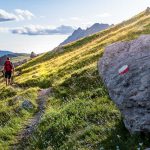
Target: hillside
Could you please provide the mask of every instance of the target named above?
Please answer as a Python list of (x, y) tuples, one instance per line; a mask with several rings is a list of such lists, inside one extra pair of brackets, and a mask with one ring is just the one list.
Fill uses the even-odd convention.
[[(17, 71), (21, 71), (21, 75), (15, 77), (15, 85), (6, 89), (1, 78), (0, 89), (0, 108), (1, 106), (0, 115), (0, 148), (4, 147), (11, 150), (14, 145), (22, 149), (41, 149), (74, 150), (81, 149), (85, 150), (108, 149), (119, 149), (123, 150), (140, 148), (143, 149), (150, 146), (149, 140), (150, 140), (149, 136), (137, 135), (131, 136), (125, 128), (119, 111), (109, 97), (108, 93), (101, 79), (98, 74), (97, 65), (98, 59), (103, 55), (103, 51), (106, 46), (117, 41), (124, 41), (134, 39), (143, 34), (150, 34), (150, 11), (147, 10), (135, 16), (134, 17), (115, 26), (93, 35), (72, 43), (64, 46), (54, 51), (46, 53), (30, 61), (17, 69)], [(28, 120), (33, 117), (35, 113), (39, 111), (38, 103), (38, 93), (40, 89), (50, 88), (52, 88), (51, 96), (49, 96), (45, 107), (44, 114), (40, 123), (31, 136), (23, 141), (20, 141), (20, 134), (25, 125), (28, 125)], [(20, 106), (24, 99), (28, 99), (34, 106), (33, 109), (29, 110), (22, 109)]]
[(87, 37), (88, 36), (96, 33), (106, 29), (110, 27), (108, 24), (103, 24), (95, 23), (95, 24), (88, 28), (84, 30), (84, 29), (79, 28), (73, 32), (71, 36), (68, 37), (65, 41), (60, 44), (60, 45), (64, 45), (69, 43), (80, 39), (84, 37)]

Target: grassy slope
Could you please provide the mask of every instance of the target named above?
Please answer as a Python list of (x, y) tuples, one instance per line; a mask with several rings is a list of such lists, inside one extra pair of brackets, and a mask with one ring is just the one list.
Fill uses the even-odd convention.
[[(2, 84), (0, 84), (0, 109), (1, 107), (0, 114), (0, 149), (8, 149), (9, 146), (15, 142), (18, 131), (21, 130), (24, 125), (29, 118), (32, 117), (32, 116), (37, 109), (37, 105), (35, 100), (37, 96), (36, 92), (37, 90), (37, 88), (24, 89), (16, 88), (11, 87), (7, 88)], [(31, 101), (34, 105), (35, 106), (33, 110), (26, 111), (20, 108), (21, 104), (25, 99), (27, 99)]]
[[(15, 142), (17, 133), (18, 133), (26, 123), (29, 118), (36, 112), (37, 108), (37, 102), (35, 101), (37, 97), (37, 92), (38, 88), (33, 88), (27, 89), (29, 88), (11, 87), (6, 87), (4, 83), (4, 79), (1, 72), (0, 73), (0, 116), (0, 149), (8, 149), (10, 145), (14, 143)], [(26, 99), (30, 100), (33, 104), (35, 106), (33, 110), (30, 110), (26, 111), (20, 108), (21, 104), (25, 99)], [(29, 56), (19, 56), (19, 57), (11, 59), (13, 62), (18, 61), (29, 58)]]
[[(24, 88), (28, 88), (33, 95), (36, 95), (36, 88), (46, 88), (52, 86), (54, 94), (50, 97), (47, 105), (46, 112), (34, 136), (29, 140), (30, 144), (29, 148), (52, 149), (99, 149), (103, 147), (106, 149), (116, 149), (116, 146), (120, 146), (123, 149), (136, 149), (139, 142), (144, 142), (144, 147), (149, 145), (149, 137), (130, 136), (128, 132), (123, 125), (120, 113), (110, 99), (101, 79), (98, 74), (97, 67), (97, 61), (102, 56), (104, 48), (111, 43), (118, 41), (130, 40), (135, 38), (142, 34), (150, 34), (150, 14), (146, 14), (146, 12), (142, 12), (142, 13), (129, 20), (107, 30), (62, 47), (63, 52), (50, 52), (42, 55), (17, 69), (22, 71), (22, 75), (16, 78), (17, 84)], [(3, 145), (6, 143), (11, 143), (14, 137), (12, 133), (4, 130), (4, 133), (11, 138), (1, 138), (2, 133), (0, 131), (0, 137)], [(12, 95), (12, 99), (16, 95), (23, 91), (29, 93), (26, 89)], [(11, 125), (7, 125), (2, 128), (9, 128)], [(19, 118), (19, 124), (21, 127), (21, 118)], [(30, 115), (33, 113), (28, 112), (24, 112)], [(24, 114), (25, 119), (29, 117)], [(11, 111), (11, 107), (6, 108)], [(4, 99), (1, 103), (4, 105)], [(13, 128), (16, 135), (16, 130), (12, 127)]]
[(30, 59), (30, 55), (28, 54), (24, 54), (24, 55), (16, 57), (14, 57), (10, 60), (14, 63), (21, 61), (25, 59), (28, 59), (26, 60)]

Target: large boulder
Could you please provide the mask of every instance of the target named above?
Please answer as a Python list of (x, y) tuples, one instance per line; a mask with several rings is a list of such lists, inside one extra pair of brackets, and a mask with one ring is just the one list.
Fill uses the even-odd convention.
[(30, 57), (31, 59), (37, 57), (36, 53), (32, 52), (31, 53)]
[(106, 47), (103, 57), (99, 60), (98, 64), (98, 68), (99, 72), (102, 77), (105, 84), (108, 89), (110, 97), (113, 100), (120, 110), (124, 118), (124, 123), (126, 127), (131, 133), (150, 132), (150, 35), (143, 35), (139, 37), (139, 38), (129, 42), (128, 41), (124, 42), (118, 42)]

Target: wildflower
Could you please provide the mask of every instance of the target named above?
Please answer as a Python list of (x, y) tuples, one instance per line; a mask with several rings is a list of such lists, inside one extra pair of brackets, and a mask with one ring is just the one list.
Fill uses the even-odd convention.
[(116, 146), (116, 150), (120, 150), (120, 147), (118, 146)]
[(116, 136), (119, 138), (121, 138), (121, 136), (119, 135)]
[(143, 144), (144, 143), (139, 143), (139, 146), (142, 146)]
[(99, 150), (104, 150), (103, 146), (102, 148), (101, 146)]

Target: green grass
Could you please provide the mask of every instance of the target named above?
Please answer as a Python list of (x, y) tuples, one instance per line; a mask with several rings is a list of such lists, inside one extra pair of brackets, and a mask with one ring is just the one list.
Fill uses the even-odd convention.
[(21, 95), (25, 95), (30, 98), (36, 109), (36, 96), (38, 88), (44, 88), (53, 87), (53, 93), (51, 97), (49, 97), (44, 115), (41, 122), (32, 137), (28, 139), (29, 144), (28, 149), (38, 149), (75, 150), (79, 149), (83, 150), (110, 149), (115, 150), (118, 145), (121, 150), (132, 149), (136, 149), (139, 147), (139, 143), (143, 143), (141, 150), (150, 145), (149, 142), (150, 138), (147, 136), (135, 135), (131, 136), (125, 128), (119, 111), (109, 97), (108, 93), (98, 73), (97, 62), (102, 55), (105, 47), (110, 44), (119, 41), (125, 41), (134, 39), (143, 34), (150, 34), (150, 15), (143, 12), (127, 21), (96, 34), (64, 46), (60, 50), (46, 53), (32, 60), (16, 69), (22, 72), (21, 76), (15, 77), (15, 81), (18, 86), (23, 88), (13, 89), (8, 89), (1, 86), (0, 90), (2, 99), (1, 104), (3, 108), (3, 113), (7, 113), (5, 118), (0, 116), (0, 119), (7, 119), (3, 122), (10, 120), (15, 121), (14, 126), (9, 125), (5, 125), (0, 133), (0, 137), (5, 134), (6, 138), (1, 138), (3, 146), (7, 147), (14, 142), (14, 138), (28, 118), (34, 114), (31, 112), (23, 111), (21, 117), (8, 117), (10, 116), (7, 111), (12, 113), (12, 110), (16, 110), (17, 105), (7, 107), (6, 102), (9, 101), (13, 102), (13, 97)]
[[(0, 148), (2, 148), (2, 147), (6, 149), (17, 140), (16, 138), (18, 133), (22, 130), (22, 128), (26, 123), (29, 118), (37, 111), (37, 104), (35, 100), (37, 96), (37, 89), (35, 88), (32, 89), (32, 88), (26, 90), (24, 89), (18, 89), (11, 87), (7, 87), (9, 88), (2, 88), (0, 91), (1, 91), (0, 100), (1, 98), (0, 105), (1, 108), (0, 113)], [(32, 110), (26, 110), (22, 108), (21, 107), (21, 103), (26, 99), (30, 100), (33, 104), (34, 105), (34, 109)]]

